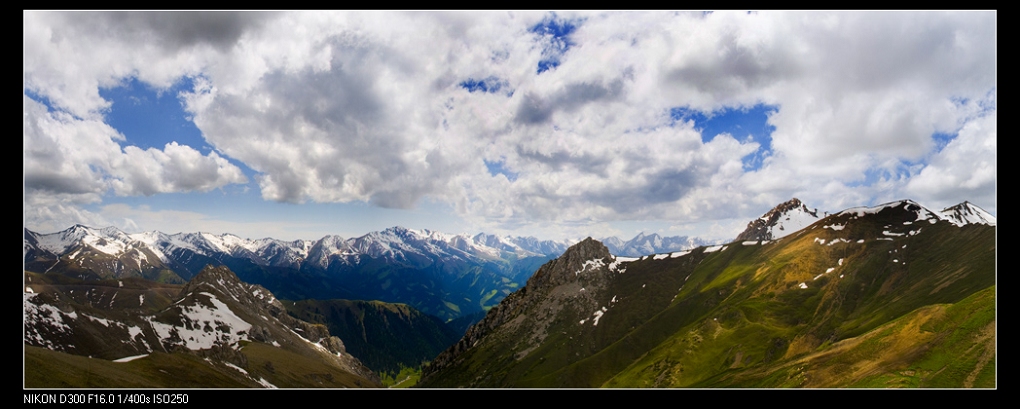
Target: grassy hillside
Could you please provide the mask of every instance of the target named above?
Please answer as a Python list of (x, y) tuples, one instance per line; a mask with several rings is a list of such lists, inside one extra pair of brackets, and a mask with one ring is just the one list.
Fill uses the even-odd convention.
[(527, 287), (515, 300), (516, 315), (426, 373), (421, 386), (516, 387), (995, 387), (995, 227), (915, 220), (916, 214), (897, 207), (866, 216), (850, 214), (832, 216), (798, 233), (770, 243), (732, 243), (721, 248), (699, 249), (679, 257), (648, 257), (626, 264), (625, 273), (602, 271), (608, 282), (599, 288), (582, 273), (564, 272), (579, 281), (547, 289)]
[(43, 348), (25, 345), (25, 387), (30, 388), (187, 388), (195, 387), (208, 388), (239, 388), (260, 387), (257, 383), (243, 377), (237, 371), (227, 367), (217, 368), (204, 362), (202, 358), (193, 355), (154, 353), (145, 358), (123, 363), (62, 353)]

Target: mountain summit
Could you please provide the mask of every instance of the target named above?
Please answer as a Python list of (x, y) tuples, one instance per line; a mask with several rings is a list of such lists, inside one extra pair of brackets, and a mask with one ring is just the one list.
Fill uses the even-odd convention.
[(970, 224), (983, 224), (995, 226), (996, 222), (996, 218), (984, 210), (977, 206), (966, 201), (942, 210), (942, 216), (947, 220), (959, 226)]
[(737, 236), (735, 241), (753, 241), (774, 240), (785, 236), (804, 228), (820, 219), (817, 209), (810, 209), (797, 198), (793, 198), (789, 201), (780, 204), (766, 213), (761, 217), (750, 222), (744, 232)]

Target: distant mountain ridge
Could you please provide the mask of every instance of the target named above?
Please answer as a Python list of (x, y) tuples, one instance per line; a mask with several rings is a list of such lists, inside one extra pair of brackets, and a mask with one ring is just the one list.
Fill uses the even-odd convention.
[[(137, 268), (121, 267), (122, 271), (139, 271), (138, 265), (146, 265), (148, 250), (170, 268), (175, 270), (180, 263), (170, 259), (186, 257), (174, 256), (184, 250), (203, 256), (218, 258), (224, 255), (250, 260), (257, 265), (290, 268), (308, 268), (312, 266), (325, 271), (334, 260), (352, 264), (361, 256), (406, 260), (416, 254), (485, 259), (515, 257), (558, 256), (576, 240), (541, 240), (535, 237), (505, 236), (481, 233), (471, 236), (464, 234), (447, 234), (426, 229), (414, 230), (398, 226), (348, 239), (334, 235), (328, 235), (318, 240), (245, 239), (232, 234), (190, 233), (168, 234), (156, 231), (128, 234), (114, 227), (94, 228), (78, 224), (60, 232), (44, 234), (25, 229), (24, 257), (27, 264), (37, 255), (46, 254), (58, 257), (73, 253), (71, 249), (83, 243), (114, 258), (129, 257)], [(716, 244), (717, 240), (707, 240), (696, 237), (639, 233), (627, 242), (615, 236), (601, 239), (612, 254), (630, 257), (687, 250), (700, 246)]]
[(536, 239), (532, 237), (515, 237), (480, 234), (474, 236), (446, 234), (429, 230), (413, 230), (397, 226), (349, 239), (329, 234), (318, 240), (304, 240), (286, 241), (269, 238), (257, 239), (245, 239), (229, 233), (217, 235), (203, 232), (168, 234), (156, 231), (128, 234), (114, 227), (93, 228), (78, 224), (63, 231), (49, 234), (40, 234), (25, 228), (24, 253), (27, 259), (29, 252), (46, 252), (58, 256), (67, 255), (82, 245), (112, 257), (129, 256), (141, 262), (148, 262), (146, 249), (164, 263), (172, 263), (176, 252), (183, 250), (206, 256), (228, 255), (232, 257), (248, 259), (259, 265), (278, 267), (294, 267), (307, 263), (323, 268), (327, 268), (332, 256), (347, 259), (362, 256), (407, 259), (416, 255), (430, 255), (485, 259), (504, 258), (508, 255), (519, 257), (557, 255), (569, 246), (571, 242)]
[(640, 233), (630, 240), (625, 242), (616, 237), (605, 238), (600, 241), (606, 246), (610, 253), (618, 256), (637, 257), (654, 254), (668, 253), (678, 251), (689, 250), (700, 246), (716, 244), (715, 241), (686, 236), (675, 236), (663, 237), (656, 233), (648, 234)]

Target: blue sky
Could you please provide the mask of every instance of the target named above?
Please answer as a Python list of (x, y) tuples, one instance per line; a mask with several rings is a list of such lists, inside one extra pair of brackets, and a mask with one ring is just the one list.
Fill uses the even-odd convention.
[(234, 233), (249, 238), (314, 239), (330, 233), (350, 237), (396, 225), (455, 233), (495, 233), (557, 239), (618, 236), (627, 240), (640, 232), (728, 239), (770, 207), (794, 196), (827, 212), (909, 198), (936, 209), (967, 200), (996, 214), (996, 12), (988, 12), (362, 12), (24, 12), (24, 72), (25, 226), (39, 232), (55, 232), (76, 223), (141, 231)]

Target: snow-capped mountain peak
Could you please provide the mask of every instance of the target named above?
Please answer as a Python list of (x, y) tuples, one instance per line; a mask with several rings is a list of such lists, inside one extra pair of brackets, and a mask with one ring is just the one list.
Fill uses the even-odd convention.
[(965, 201), (961, 203), (942, 210), (941, 213), (942, 218), (958, 226), (962, 226), (968, 224), (983, 224), (995, 226), (996, 222), (996, 218), (992, 215), (974, 204)]
[(44, 235), (35, 235), (39, 248), (57, 254), (62, 254), (77, 246), (86, 245), (99, 252), (111, 255), (120, 254), (132, 247), (133, 238), (115, 227), (108, 227), (100, 229), (91, 228), (80, 224), (77, 224), (59, 233)]
[(750, 222), (744, 232), (737, 236), (736, 241), (767, 240), (779, 239), (810, 225), (821, 218), (817, 209), (810, 209), (797, 198), (793, 198), (789, 201), (780, 204), (766, 213), (761, 217)]

